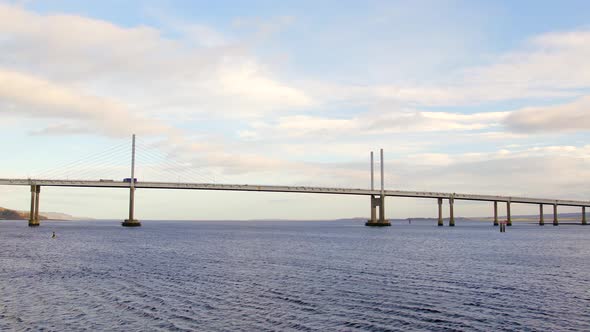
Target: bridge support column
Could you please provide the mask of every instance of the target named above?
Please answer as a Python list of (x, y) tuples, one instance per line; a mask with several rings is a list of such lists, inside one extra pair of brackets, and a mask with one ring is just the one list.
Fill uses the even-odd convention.
[(499, 225), (498, 220), (498, 202), (496, 201), (494, 201), (494, 217), (493, 224), (494, 226), (498, 226)]
[(438, 198), (438, 226), (444, 226), (442, 214), (442, 206), (443, 200), (442, 198)]
[(539, 224), (540, 226), (544, 226), (544, 210), (543, 212), (544, 207), (543, 204), (539, 204), (539, 214), (540, 212), (539, 220)]
[(586, 208), (584, 205), (582, 208), (582, 225), (587, 225)]
[(557, 204), (553, 204), (553, 224), (554, 226), (558, 226), (559, 225), (558, 218)]
[(508, 226), (512, 226), (511, 211), (511, 202), (509, 201), (507, 201), (507, 221), (506, 225)]
[(38, 187), (35, 185), (31, 185), (31, 200), (29, 216), (28, 226), (32, 227), (39, 226), (38, 212), (38, 208), (39, 204), (38, 205), (39, 194)]
[(455, 226), (454, 211), (454, 198), (452, 195), (449, 199), (449, 213), (450, 211), (449, 225), (450, 227), (454, 227)]
[(130, 191), (129, 212), (129, 218), (124, 220), (124, 221), (121, 226), (128, 227), (137, 227), (141, 226), (141, 224), (138, 220), (134, 218), (134, 196), (135, 188), (131, 186)]
[(377, 220), (377, 208), (379, 204), (374, 195), (371, 195), (371, 203), (370, 201), (371, 207), (371, 212), (370, 221), (372, 222), (376, 222)]
[[(385, 196), (375, 197), (373, 194), (371, 197), (371, 219), (364, 224), (367, 226), (391, 226), (391, 222), (385, 219)], [(378, 206), (379, 208), (379, 219), (377, 219), (376, 212)]]

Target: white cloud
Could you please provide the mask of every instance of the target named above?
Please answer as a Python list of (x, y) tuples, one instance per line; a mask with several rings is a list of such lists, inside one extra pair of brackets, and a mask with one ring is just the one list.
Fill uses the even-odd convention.
[(86, 95), (105, 95), (138, 107), (157, 116), (172, 112), (224, 117), (254, 116), (270, 112), (284, 111), (310, 105), (314, 102), (305, 92), (279, 80), (249, 52), (247, 45), (239, 42), (228, 42), (221, 34), (206, 26), (192, 24), (175, 27), (183, 34), (176, 39), (165, 38), (162, 31), (148, 26), (124, 27), (100, 20), (73, 15), (57, 14), (40, 15), (15, 6), (0, 4), (0, 65), (9, 66), (13, 70), (34, 75), (79, 91)]
[(400, 111), (383, 112), (379, 114), (369, 113), (345, 119), (331, 118), (306, 115), (287, 116), (279, 117), (276, 122), (266, 122), (256, 121), (251, 123), (250, 133), (256, 133), (256, 137), (305, 137), (309, 138), (315, 136), (336, 137), (344, 135), (360, 136), (371, 135), (379, 135), (397, 133), (408, 133), (458, 131), (468, 131), (486, 129), (498, 127), (509, 112), (496, 112), (465, 114), (442, 112), (425, 112), (408, 110)]
[(586, 131), (590, 130), (590, 96), (586, 96), (568, 103), (548, 106), (529, 107), (512, 112), (505, 120), (505, 124), (512, 129), (527, 132), (547, 132), (574, 131), (579, 130)]
[(116, 136), (125, 135), (135, 132), (139, 134), (163, 134), (170, 130), (168, 126), (132, 113), (121, 103), (104, 98), (82, 95), (77, 91), (57, 85), (51, 82), (24, 74), (6, 70), (0, 67), (0, 113), (10, 113), (25, 117), (28, 116), (41, 118), (58, 119), (64, 123), (48, 127), (39, 132), (53, 133), (57, 130), (62, 130), (66, 133), (98, 131), (103, 134)]
[(399, 103), (416, 106), (450, 106), (482, 104), (509, 100), (528, 99), (546, 100), (550, 98), (579, 96), (590, 88), (590, 30), (546, 33), (532, 38), (519, 49), (502, 54), (489, 56), (490, 63), (466, 68), (446, 77), (432, 80), (428, 83), (382, 84), (352, 85), (335, 84), (330, 82), (305, 82), (304, 86), (309, 86), (309, 94), (328, 103), (349, 103), (363, 105), (373, 105), (377, 103)]

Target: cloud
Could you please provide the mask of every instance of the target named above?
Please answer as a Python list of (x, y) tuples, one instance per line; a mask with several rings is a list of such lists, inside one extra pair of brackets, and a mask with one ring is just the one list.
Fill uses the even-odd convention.
[(516, 50), (489, 56), (489, 63), (468, 67), (441, 78), (431, 79), (429, 83), (407, 82), (400, 84), (379, 84), (349, 85), (318, 81), (304, 83), (309, 89), (309, 94), (330, 104), (350, 103), (356, 105), (373, 105), (377, 103), (383, 103), (411, 105), (419, 108), (425, 106), (444, 106), (477, 105), (513, 100), (533, 99), (543, 101), (553, 98), (572, 98), (581, 96), (590, 89), (590, 30), (547, 33), (533, 37)]
[(306, 115), (286, 116), (280, 117), (274, 122), (263, 122), (259, 121), (251, 122), (251, 129), (247, 131), (250, 138), (255, 137), (259, 139), (270, 136), (283, 137), (335, 137), (345, 135), (363, 136), (368, 135), (380, 135), (398, 133), (440, 132), (453, 131), (469, 131), (494, 128), (501, 125), (502, 121), (510, 113), (506, 112), (494, 112), (467, 114), (444, 112), (427, 112), (411, 110), (405, 111), (394, 111), (378, 113), (368, 113), (353, 117), (342, 119)]
[(569, 103), (548, 106), (536, 107), (528, 107), (511, 113), (504, 121), (507, 126), (512, 129), (517, 131), (532, 132), (546, 132), (548, 133), (574, 131), (586, 131), (590, 130), (590, 96), (586, 96)]
[(12, 70), (42, 78), (81, 91), (87, 95), (103, 95), (122, 100), (156, 116), (167, 114), (206, 114), (210, 116), (229, 117), (256, 116), (270, 112), (283, 112), (313, 104), (313, 100), (305, 92), (277, 79), (267, 67), (258, 61), (250, 51), (247, 44), (227, 38), (209, 27), (195, 24), (181, 24), (173, 27), (177, 33), (177, 38), (164, 37), (166, 32), (153, 27), (144, 26), (124, 27), (100, 20), (73, 15), (59, 14), (40, 15), (15, 6), (0, 4), (0, 65), (9, 66)]
[(76, 91), (53, 83), (49, 81), (24, 74), (0, 68), (0, 112), (8, 112), (22, 116), (29, 116), (39, 118), (60, 119), (68, 124), (53, 125), (37, 133), (55, 133), (55, 130), (65, 130), (64, 133), (97, 131), (105, 135), (114, 136), (126, 135), (135, 132), (139, 134), (163, 134), (170, 130), (168, 126), (132, 113), (121, 103), (105, 98), (83, 95)]

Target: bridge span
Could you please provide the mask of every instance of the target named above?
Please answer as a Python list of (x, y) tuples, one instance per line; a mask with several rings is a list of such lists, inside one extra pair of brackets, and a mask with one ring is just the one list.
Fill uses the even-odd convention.
[(39, 215), (40, 192), (41, 186), (58, 187), (115, 188), (129, 189), (129, 217), (123, 221), (122, 225), (130, 227), (142, 225), (139, 221), (134, 218), (134, 196), (136, 188), (145, 189), (219, 190), (224, 191), (247, 191), (293, 193), (350, 195), (359, 195), (370, 196), (370, 219), (366, 222), (366, 226), (391, 226), (390, 222), (385, 219), (385, 197), (403, 197), (436, 199), (438, 204), (438, 226), (443, 226), (442, 205), (444, 200), (449, 201), (449, 226), (455, 226), (454, 207), (454, 200), (482, 201), (493, 202), (494, 226), (498, 226), (498, 202), (506, 203), (507, 225), (512, 226), (511, 209), (511, 203), (534, 204), (539, 205), (539, 225), (544, 225), (544, 218), (543, 209), (545, 204), (553, 207), (553, 225), (559, 225), (558, 216), (558, 206), (576, 206), (582, 209), (582, 224), (587, 225), (586, 207), (590, 206), (590, 201), (584, 201), (538, 198), (438, 192), (390, 190), (384, 190), (384, 174), (383, 149), (380, 150), (380, 189), (376, 190), (374, 186), (374, 163), (373, 152), (370, 153), (370, 189), (302, 186), (291, 186), (236, 184), (160, 182), (135, 181), (135, 135), (132, 135), (130, 180), (129, 181), (99, 180), (70, 180), (48, 179), (0, 179), (0, 185), (31, 186), (31, 199), (29, 219), (29, 226), (40, 226)]
[[(539, 223), (544, 225), (542, 209), (544, 205), (554, 206), (554, 225), (558, 225), (557, 212), (557, 206), (575, 206), (583, 209), (582, 225), (587, 223), (585, 213), (586, 207), (590, 207), (590, 201), (586, 201), (540, 198), (474, 194), (441, 192), (390, 190), (381, 190), (357, 188), (321, 187), (307, 186), (288, 186), (266, 185), (240, 184), (192, 183), (162, 182), (145, 182), (139, 181), (134, 183), (134, 189), (169, 189), (192, 190), (240, 191), (259, 192), (301, 193), (320, 194), (355, 195), (371, 196), (374, 205), (373, 209), (379, 206), (381, 197), (400, 197), (436, 199), (439, 205), (438, 223), (442, 226), (443, 222), (442, 209), (443, 200), (449, 200), (451, 214), (449, 220), (449, 225), (454, 226), (453, 204), (455, 200), (478, 201), (492, 202), (494, 206), (494, 225), (498, 224), (497, 204), (501, 202), (507, 204), (507, 217), (509, 226), (512, 222), (510, 212), (511, 203), (535, 204), (540, 206), (540, 216)], [(31, 211), (31, 224), (39, 224), (38, 215), (38, 208), (40, 187), (72, 187), (95, 188), (115, 188), (130, 189), (131, 183), (122, 181), (85, 180), (28, 179), (0, 179), (0, 185), (25, 186), (30, 186), (32, 194)], [(378, 224), (382, 218), (378, 220), (372, 219)]]

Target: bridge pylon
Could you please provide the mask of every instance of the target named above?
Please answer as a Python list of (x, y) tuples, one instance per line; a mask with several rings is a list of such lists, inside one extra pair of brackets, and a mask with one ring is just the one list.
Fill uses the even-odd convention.
[(132, 136), (132, 145), (131, 168), (130, 188), (129, 205), (129, 218), (124, 220), (122, 223), (122, 226), (127, 227), (138, 227), (142, 225), (138, 220), (134, 218), (134, 205), (135, 183), (136, 182), (135, 175), (135, 133)]
[[(381, 191), (379, 197), (374, 196), (376, 195), (371, 195), (371, 219), (364, 224), (367, 226), (376, 226), (380, 227), (385, 226), (391, 226), (391, 223), (385, 219), (385, 205), (384, 182), (384, 175), (383, 152), (383, 148), (380, 151), (381, 183)], [(373, 152), (370, 153), (371, 173), (371, 190), (374, 190), (374, 167)], [(376, 214), (376, 208), (379, 207), (379, 218), (377, 221)]]

